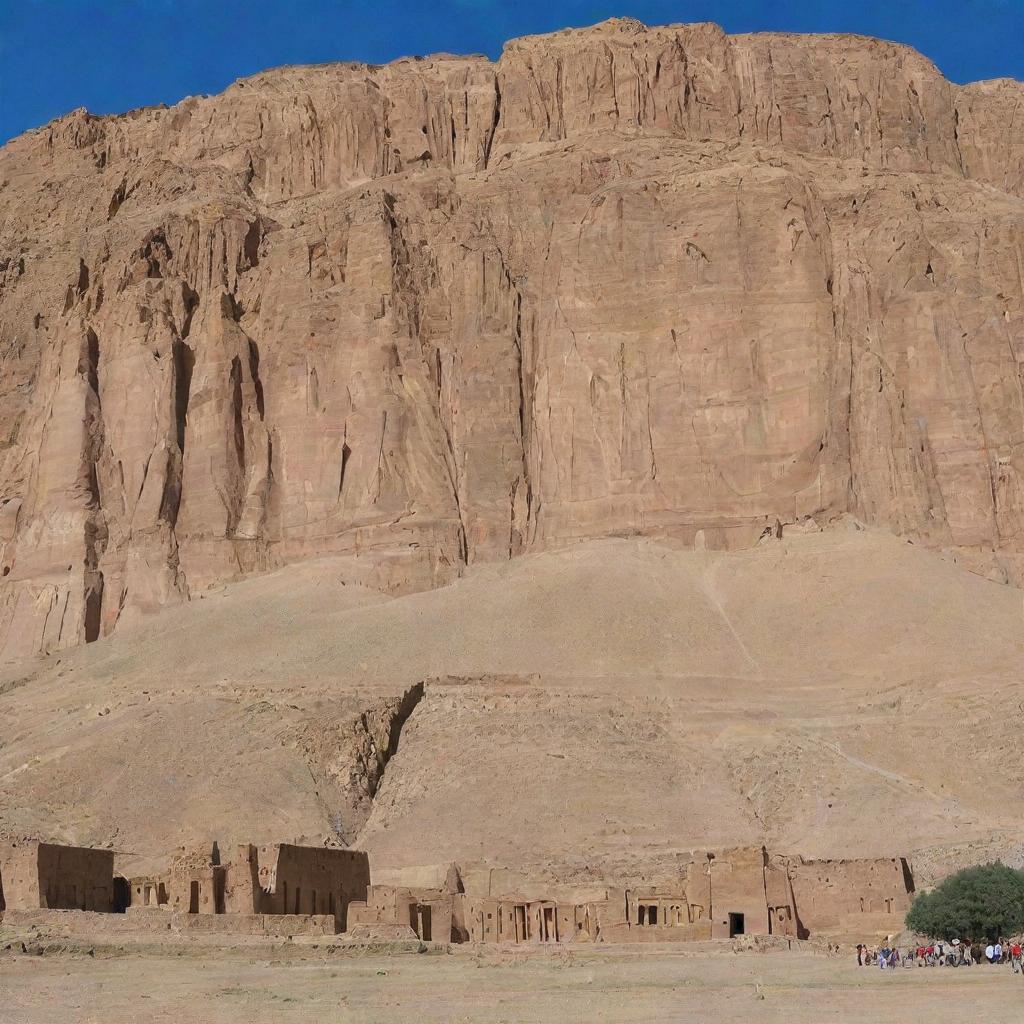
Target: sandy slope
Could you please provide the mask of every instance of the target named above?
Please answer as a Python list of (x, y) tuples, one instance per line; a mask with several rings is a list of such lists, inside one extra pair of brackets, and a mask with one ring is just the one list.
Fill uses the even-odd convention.
[[(634, 539), (592, 543), (482, 568), (445, 588), (395, 599), (340, 583), (345, 565), (333, 559), (310, 563), (223, 588), (108, 640), (15, 668), (0, 686), (0, 829), (116, 846), (142, 862), (194, 837), (322, 838), (338, 831), (360, 838), (381, 865), (483, 859), (519, 863), (576, 877), (654, 875), (671, 872), (677, 852), (694, 846), (766, 839), (777, 847), (816, 855), (918, 853), (924, 871), (990, 851), (1018, 855), (1023, 713), (1020, 698), (1022, 593), (980, 578), (917, 546), (846, 523), (822, 534), (790, 534), (743, 553), (702, 553)], [(460, 681), (431, 683), (406, 726), (373, 805), (348, 800), (348, 730), (357, 713), (425, 678), (459, 676)]]

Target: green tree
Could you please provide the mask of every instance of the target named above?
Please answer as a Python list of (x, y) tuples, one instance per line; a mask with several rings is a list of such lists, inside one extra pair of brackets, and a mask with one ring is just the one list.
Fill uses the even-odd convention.
[(1024, 872), (996, 862), (965, 869), (947, 878), (933, 891), (917, 895), (905, 919), (909, 929), (937, 938), (985, 939), (992, 940), (1021, 932), (1024, 928)]

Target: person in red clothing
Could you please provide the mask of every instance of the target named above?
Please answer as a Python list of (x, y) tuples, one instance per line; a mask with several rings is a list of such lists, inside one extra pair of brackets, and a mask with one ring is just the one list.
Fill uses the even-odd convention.
[(1015, 974), (1021, 973), (1022, 965), (1022, 947), (1019, 939), (1012, 939), (1009, 945), (1010, 958), (1012, 969)]

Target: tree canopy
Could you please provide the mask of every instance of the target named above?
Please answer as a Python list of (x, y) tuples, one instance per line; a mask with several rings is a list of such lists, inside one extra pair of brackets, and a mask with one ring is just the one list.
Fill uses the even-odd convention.
[(906, 924), (909, 929), (937, 938), (949, 939), (992, 940), (1024, 931), (1024, 872), (996, 862), (965, 869), (951, 876), (930, 892), (917, 895), (906, 917)]

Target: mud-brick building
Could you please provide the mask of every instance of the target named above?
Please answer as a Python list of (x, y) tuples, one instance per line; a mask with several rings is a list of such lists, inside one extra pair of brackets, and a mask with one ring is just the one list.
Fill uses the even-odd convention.
[(800, 924), (806, 934), (852, 932), (871, 927), (876, 921), (881, 928), (885, 921), (903, 917), (910, 908), (915, 887), (910, 866), (905, 858), (849, 860), (806, 860), (795, 858), (788, 864), (794, 904), (797, 909)]
[(363, 937), (394, 938), (418, 938), (424, 941), (447, 942), (458, 936), (453, 928), (454, 901), (463, 886), (456, 865), (432, 865), (411, 869), (400, 869), (380, 873), (382, 880), (370, 885), (364, 901), (352, 902), (348, 908), (347, 928), (352, 934)]
[(685, 898), (710, 909), (710, 938), (729, 938), (741, 935), (776, 935), (803, 939), (813, 935), (898, 931), (914, 895), (914, 881), (908, 861), (903, 858), (840, 860), (806, 860), (799, 856), (771, 855), (764, 847), (752, 847), (694, 854), (685, 872)]
[(240, 845), (225, 859), (216, 843), (195, 847), (182, 847), (175, 853), (166, 876), (131, 879), (131, 910), (160, 907), (186, 915), (285, 915), (332, 917), (338, 932), (346, 929), (349, 904), (366, 900), (369, 883), (369, 864), (366, 852), (284, 844)]
[(169, 910), (191, 914), (216, 914), (225, 912), (224, 894), (226, 881), (226, 867), (221, 865), (218, 846), (215, 842), (212, 846), (180, 847), (172, 857), (170, 868), (161, 886), (159, 879), (141, 880), (132, 880), (133, 907), (135, 893), (139, 881), (151, 883), (151, 895), (155, 892), (158, 902), (162, 888)]
[(693, 855), (685, 871), (685, 893), (689, 904), (704, 911), (695, 915), (696, 921), (706, 918), (707, 924), (700, 930), (710, 938), (731, 938), (742, 935), (780, 935), (799, 938), (799, 927), (790, 876), (790, 862), (787, 858), (771, 856), (764, 847), (741, 847)]
[(706, 904), (691, 902), (684, 886), (656, 885), (625, 890), (610, 890), (608, 902), (595, 908), (602, 940), (612, 942), (670, 942), (710, 939), (711, 925)]
[(114, 855), (112, 851), (65, 846), (32, 840), (24, 840), (0, 845), (0, 911), (54, 909), (108, 912), (113, 911), (114, 889), (113, 873)]
[(240, 894), (236, 890), (246, 876), (240, 868), (243, 861), (248, 867), (250, 878), (254, 865), (256, 883), (259, 893), (259, 912), (266, 914), (314, 914), (335, 916), (340, 931), (346, 929), (349, 905), (354, 901), (365, 901), (370, 880), (368, 855), (362, 851), (298, 846), (289, 844), (275, 844), (259, 847), (254, 856), (252, 847), (241, 848), (232, 862), (232, 878), (233, 902), (243, 898), (247, 903), (247, 887)]
[(609, 902), (579, 903), (570, 900), (534, 899), (515, 893), (500, 897), (483, 896), (472, 893), (462, 893), (453, 897), (453, 941), (480, 943), (500, 943), (507, 944), (585, 942), (593, 941), (598, 936), (602, 918), (608, 915)]
[[(798, 856), (771, 855), (763, 846), (694, 852), (680, 864), (680, 874), (655, 885), (626, 889), (609, 888), (601, 892), (534, 882), (508, 870), (466, 871), (460, 890), (450, 897), (453, 904), (453, 940), (484, 943), (611, 942), (675, 942), (755, 936), (806, 938), (812, 935), (851, 935), (884, 934), (899, 930), (915, 889), (909, 864), (903, 859), (807, 861)], [(379, 919), (385, 919), (387, 908), (382, 905)]]
[(416, 889), (387, 885), (371, 885), (366, 901), (351, 904), (348, 913), (348, 929), (357, 935), (389, 937), (416, 937), (424, 941), (450, 942), (452, 937), (453, 896), (440, 891)]
[(453, 897), (453, 941), (508, 944), (586, 942), (597, 941), (603, 928), (611, 922), (625, 923), (624, 895), (622, 890), (614, 891), (602, 886), (585, 886), (558, 884), (533, 878), (520, 871), (504, 868), (469, 868), (462, 874), (459, 890)]

